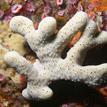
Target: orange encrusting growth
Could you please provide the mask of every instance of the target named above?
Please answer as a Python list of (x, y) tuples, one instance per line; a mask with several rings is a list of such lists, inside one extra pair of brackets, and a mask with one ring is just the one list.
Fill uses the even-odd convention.
[(107, 0), (92, 0), (91, 3), (95, 6), (94, 10), (97, 11), (103, 11), (107, 10)]
[(107, 96), (107, 87), (102, 87), (98, 89), (103, 96)]
[(96, 16), (95, 12), (93, 11), (89, 11), (88, 14), (89, 18), (92, 18), (90, 19), (95, 20)]
[(72, 39), (68, 46), (68, 47), (72, 47), (80, 38), (81, 36), (81, 32), (78, 32)]
[(107, 4), (105, 5), (97, 6), (95, 9), (95, 11), (103, 11), (107, 10)]

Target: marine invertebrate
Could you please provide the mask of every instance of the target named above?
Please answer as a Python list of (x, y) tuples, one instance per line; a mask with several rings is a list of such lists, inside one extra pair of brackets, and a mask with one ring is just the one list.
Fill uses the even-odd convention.
[(56, 3), (58, 6), (63, 4), (63, 0), (56, 0)]
[(73, 15), (77, 12), (78, 8), (77, 8), (80, 1), (78, 0), (68, 0), (66, 3), (67, 7), (66, 5), (66, 12), (69, 14)]
[[(22, 74), (26, 75), (27, 79), (27, 88), (23, 90), (22, 95), (27, 98), (30, 99), (46, 99), (52, 96), (53, 92), (52, 91), (48, 86), (51, 82), (57, 80), (62, 79), (75, 81), (79, 81), (83, 82), (87, 84), (95, 85), (106, 72), (107, 74), (107, 63), (99, 65), (93, 66), (82, 66), (83, 61), (85, 57), (86, 52), (91, 48), (93, 47), (107, 42), (107, 32), (103, 31), (97, 36), (95, 36), (95, 34), (97, 27), (96, 23), (92, 20), (88, 18), (87, 14), (85, 12), (79, 11), (81, 12), (78, 12), (65, 24), (63, 28), (61, 28), (57, 35), (58, 36), (55, 36), (56, 26), (56, 20), (52, 17), (47, 17), (43, 19), (40, 23), (38, 27), (38, 30), (35, 30), (33, 24), (31, 20), (25, 17), (21, 16), (17, 16), (13, 18), (12, 19), (10, 23), (10, 28), (15, 32), (17, 32), (23, 35), (26, 39), (26, 40), (33, 51), (37, 54), (38, 58), (33, 64), (29, 61), (27, 60), (17, 52), (13, 51), (12, 52), (8, 52), (4, 57), (4, 59), (7, 63), (13, 67), (15, 67), (20, 74)], [(66, 46), (74, 35), (79, 31), (83, 32), (81, 37), (79, 41), (69, 50), (65, 59), (61, 59), (61, 54)]]
[(16, 14), (20, 12), (22, 8), (22, 5), (18, 4), (16, 4), (11, 8), (11, 12), (14, 14)]
[(46, 0), (43, 0), (44, 4), (44, 8), (41, 18), (42, 19), (47, 16), (51, 14), (52, 12), (52, 7), (50, 1)]
[[(0, 59), (3, 58), (3, 57), (5, 53), (4, 49), (5, 50), (9, 49), (7, 50), (13, 50), (17, 51), (21, 54), (23, 55), (28, 54), (27, 49), (26, 50), (24, 46), (26, 41), (25, 41), (24, 37), (23, 37), (20, 35), (16, 33), (13, 33), (9, 28), (8, 24), (7, 24), (3, 22), (1, 22), (0, 25), (1, 26), (0, 31)], [(4, 54), (3, 52), (4, 50)]]

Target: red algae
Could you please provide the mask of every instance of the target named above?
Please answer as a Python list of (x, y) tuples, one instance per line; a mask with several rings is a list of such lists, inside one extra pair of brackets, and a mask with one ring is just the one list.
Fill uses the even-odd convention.
[(63, 4), (64, 0), (56, 0), (56, 4), (59, 6)]
[(20, 12), (22, 8), (22, 5), (20, 4), (16, 4), (12, 6), (11, 11), (13, 14), (16, 14)]
[(4, 15), (4, 11), (0, 9), (0, 19), (2, 19)]
[(102, 29), (106, 31), (107, 31), (107, 12), (102, 12), (102, 21), (103, 25)]
[(36, 6), (33, 1), (34, 0), (27, 0), (23, 6), (23, 10), (27, 12), (31, 12), (32, 13), (36, 11)]
[(6, 83), (6, 77), (2, 74), (0, 72), (0, 83), (1, 85)]

